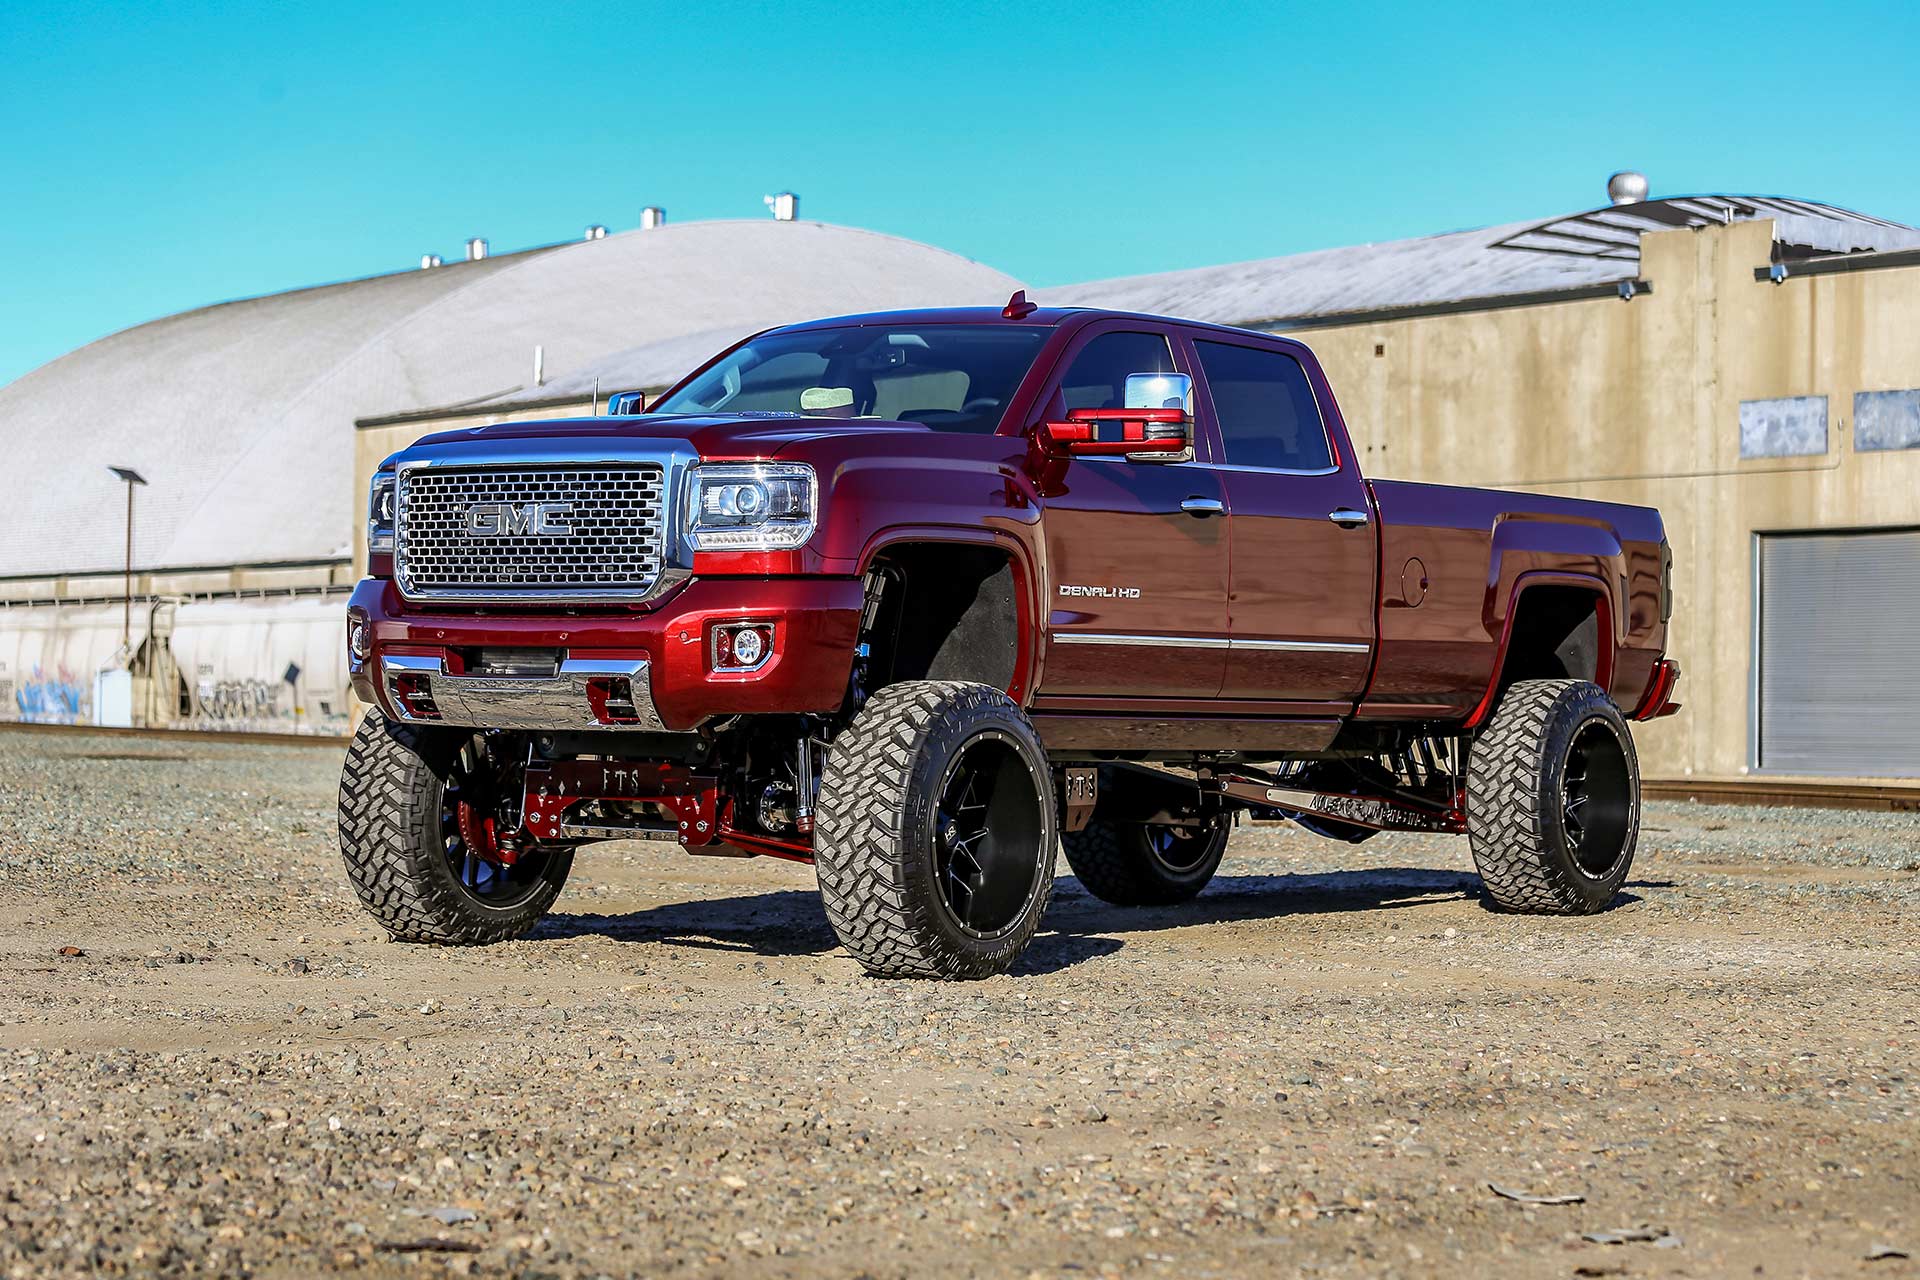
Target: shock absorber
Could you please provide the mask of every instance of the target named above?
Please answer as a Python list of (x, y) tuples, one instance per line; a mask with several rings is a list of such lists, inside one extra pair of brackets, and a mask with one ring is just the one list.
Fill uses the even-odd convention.
[(803, 731), (798, 744), (795, 766), (796, 793), (794, 811), (795, 828), (802, 835), (810, 835), (813, 829), (813, 816), (815, 795), (812, 736), (809, 728)]

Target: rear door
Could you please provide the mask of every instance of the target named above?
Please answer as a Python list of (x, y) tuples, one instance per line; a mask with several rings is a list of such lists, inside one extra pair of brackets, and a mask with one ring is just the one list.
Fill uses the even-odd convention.
[[(1122, 458), (1078, 458), (1054, 466), (1043, 489), (1048, 645), (1039, 695), (1212, 698), (1220, 690), (1227, 654), (1227, 525), (1222, 481), (1205, 462), (1138, 463)], [(1043, 417), (1062, 417), (1073, 408), (1123, 408), (1126, 377), (1134, 373), (1192, 372), (1166, 332), (1144, 321), (1112, 320), (1090, 325), (1066, 352), (1043, 403)]]
[(1219, 467), (1231, 509), (1232, 560), (1229, 599), (1230, 649), (1221, 696), (1306, 705), (1273, 708), (1298, 713), (1353, 702), (1364, 690), (1374, 645), (1377, 553), (1368, 493), (1356, 463), (1338, 449), (1329, 399), (1298, 356), (1282, 345), (1195, 329), (1187, 333), (1201, 377), (1201, 412), (1210, 417), (1222, 454)]

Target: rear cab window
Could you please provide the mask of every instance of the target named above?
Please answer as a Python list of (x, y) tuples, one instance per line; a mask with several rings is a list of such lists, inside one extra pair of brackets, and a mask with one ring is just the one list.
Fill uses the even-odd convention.
[(1221, 438), (1226, 465), (1292, 472), (1325, 472), (1335, 469), (1327, 432), (1306, 371), (1297, 359), (1286, 352), (1195, 338), (1194, 345)]

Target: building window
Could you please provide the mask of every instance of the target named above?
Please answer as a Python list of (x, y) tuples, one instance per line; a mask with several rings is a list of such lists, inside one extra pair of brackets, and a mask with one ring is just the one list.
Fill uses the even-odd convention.
[(1859, 452), (1907, 449), (1920, 447), (1920, 389), (1859, 392), (1854, 396), (1854, 449)]
[(1739, 407), (1740, 457), (1744, 459), (1817, 455), (1827, 453), (1827, 399), (1823, 395), (1741, 401)]

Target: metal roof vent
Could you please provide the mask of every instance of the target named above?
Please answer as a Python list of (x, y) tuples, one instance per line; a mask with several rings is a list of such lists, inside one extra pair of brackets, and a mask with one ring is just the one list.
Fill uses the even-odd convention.
[(775, 219), (781, 221), (793, 221), (797, 219), (798, 196), (790, 191), (763, 197), (763, 202), (772, 212)]
[(583, 240), (590, 241), (604, 239), (607, 234), (607, 228), (599, 223), (588, 226), (585, 230)]
[(666, 220), (666, 211), (661, 206), (647, 206), (640, 211), (640, 229), (645, 230), (654, 230), (664, 225)]
[(468, 261), (479, 261), (488, 257), (489, 249), (489, 242), (484, 238), (471, 238), (466, 241), (466, 256)]
[(443, 265), (443, 260), (441, 256), (436, 254), (424, 254), (420, 261), (420, 268), (424, 270), (431, 269)]
[(1607, 185), (1609, 200), (1614, 205), (1624, 205), (1642, 202), (1648, 197), (1649, 183), (1645, 174), (1635, 171), (1619, 171), (1610, 176)]

